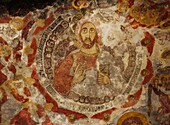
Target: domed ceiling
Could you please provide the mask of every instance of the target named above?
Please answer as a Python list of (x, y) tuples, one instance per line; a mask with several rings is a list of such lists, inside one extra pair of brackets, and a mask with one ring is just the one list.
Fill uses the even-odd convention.
[(170, 0), (37, 0), (33, 1), (27, 0), (2, 0), (0, 3), (0, 113), (0, 123), (3, 125), (170, 125)]

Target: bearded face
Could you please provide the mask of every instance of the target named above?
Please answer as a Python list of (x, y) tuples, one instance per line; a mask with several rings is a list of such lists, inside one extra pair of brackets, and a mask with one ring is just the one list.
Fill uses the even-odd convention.
[(94, 43), (95, 45), (96, 35), (96, 29), (94, 25), (95, 24), (93, 24), (89, 22), (85, 23), (84, 23), (81, 28), (80, 34), (83, 45), (83, 47), (88, 49), (92, 47), (93, 47)]

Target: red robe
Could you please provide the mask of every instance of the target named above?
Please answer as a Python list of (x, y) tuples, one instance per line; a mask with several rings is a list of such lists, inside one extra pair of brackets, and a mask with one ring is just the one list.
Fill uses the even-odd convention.
[[(69, 54), (59, 67), (58, 66), (55, 70), (54, 85), (54, 86), (57, 91), (62, 95), (64, 96), (67, 95), (70, 90), (72, 86), (72, 82), (74, 75), (71, 75), (70, 70), (71, 72), (71, 68), (73, 68), (73, 63), (76, 63), (76, 66), (81, 63), (85, 65), (85, 69), (88, 69), (96, 67), (96, 63), (97, 57), (96, 55), (94, 56), (85, 55), (84, 53), (80, 51), (81, 52), (73, 53)], [(76, 56), (76, 61), (75, 59)]]

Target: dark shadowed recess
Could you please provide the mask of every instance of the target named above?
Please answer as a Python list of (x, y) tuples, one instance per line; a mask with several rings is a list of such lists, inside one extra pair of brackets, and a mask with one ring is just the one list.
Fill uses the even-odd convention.
[(46, 7), (46, 6), (50, 6), (54, 4), (53, 3), (58, 1), (59, 2), (63, 1), (61, 0), (0, 0), (0, 16), (4, 16), (8, 15), (15, 16), (24, 16), (31, 11), (33, 11), (37, 9), (42, 9)]

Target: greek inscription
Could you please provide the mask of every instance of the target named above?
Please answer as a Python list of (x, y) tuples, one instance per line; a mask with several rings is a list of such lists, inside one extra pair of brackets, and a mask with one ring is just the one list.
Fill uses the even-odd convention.
[(54, 89), (51, 85), (47, 86), (46, 88), (51, 95), (55, 96), (56, 95), (56, 91)]

